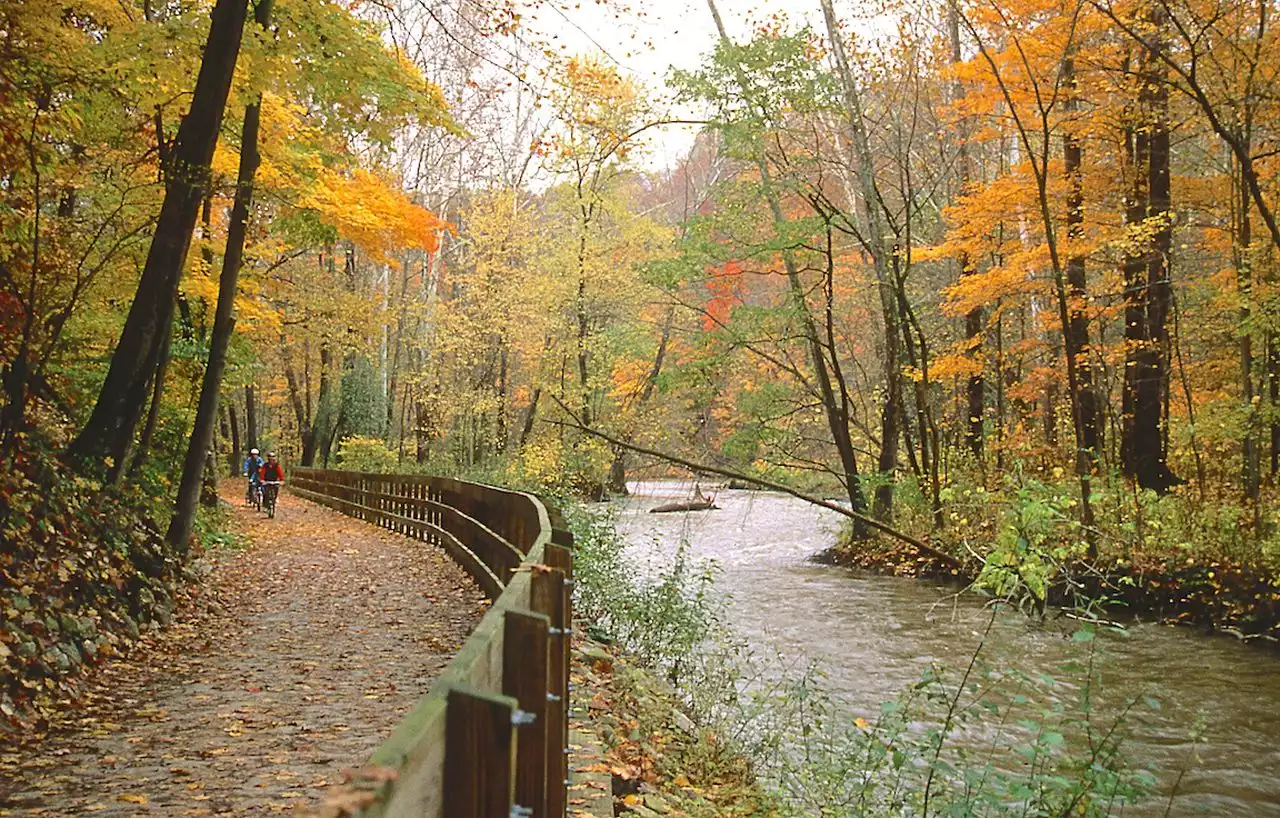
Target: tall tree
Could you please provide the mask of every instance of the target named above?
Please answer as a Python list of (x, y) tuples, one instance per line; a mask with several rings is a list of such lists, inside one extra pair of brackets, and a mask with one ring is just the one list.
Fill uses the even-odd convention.
[[(260, 161), (258, 144), (261, 114), (262, 96), (259, 91), (257, 96), (245, 109), (241, 133), (239, 166), (219, 282), (219, 288), (207, 362), (203, 376), (196, 414), (185, 457), (174, 511), (166, 536), (168, 543), (180, 553), (185, 552), (190, 539), (206, 466), (210, 460), (222, 382), (227, 360), (227, 353), (235, 323), (235, 304), (253, 198), (253, 185)], [(255, 23), (265, 32), (269, 30), (273, 0), (257, 0), (254, 15)]]
[(259, 442), (258, 438), (259, 422), (255, 387), (251, 384), (246, 384), (243, 388), (245, 408), (245, 444), (246, 450), (259, 447)]
[[(985, 318), (983, 305), (976, 303), (965, 312), (965, 332), (967, 351), (973, 360), (973, 371), (968, 375), (965, 392), (966, 398), (965, 404), (968, 421), (965, 433), (965, 439), (973, 456), (981, 463), (984, 447), (985, 383), (982, 350)], [(970, 153), (968, 128), (957, 122), (956, 128), (960, 131), (957, 141), (957, 156), (960, 194), (966, 193), (973, 179), (973, 162)], [(954, 71), (963, 63), (963, 56), (960, 29), (958, 0), (950, 0), (947, 9), (947, 25), (950, 65)], [(967, 251), (962, 250), (957, 258), (961, 276), (972, 276), (976, 270), (976, 262)], [(958, 77), (954, 77), (951, 84), (952, 102), (962, 102), (966, 94), (964, 84)]]
[[(1034, 186), (1034, 201), (1047, 252), (1059, 323), (1065, 340), (1071, 336), (1072, 316), (1082, 309), (1080, 294), (1069, 284), (1057, 218), (1051, 198), (1051, 158), (1055, 126), (1054, 111), (1071, 87), (1064, 81), (1069, 59), (1077, 47), (1077, 24), (1082, 6), (1068, 3), (1056, 21), (1066, 28), (1051, 42), (1057, 58), (1047, 70), (1036, 70), (1024, 45), (1025, 33), (1017, 29), (1002, 10), (999, 16), (1014, 68), (1009, 68), (966, 14), (960, 18), (979, 48), (979, 55), (1013, 123), (1017, 143), (1025, 154)], [(1094, 399), (1091, 371), (1084, 360), (1088, 347), (1087, 324), (1084, 332), (1064, 344), (1067, 380), (1075, 438), (1075, 469), (1079, 482), (1081, 517), (1090, 545), (1090, 556), (1095, 556), (1093, 493), (1093, 477), (1099, 455), (1097, 425), (1088, 424)], [(1029, 87), (1028, 101), (1016, 92), (1015, 80)]]
[[(791, 249), (783, 249), (781, 254), (792, 299), (801, 321), (809, 362), (812, 368), (827, 425), (840, 462), (839, 473), (853, 510), (860, 515), (867, 511), (867, 503), (858, 469), (856, 450), (851, 435), (851, 404), (845, 380), (839, 374), (835, 345), (824, 345), (822, 337), (806, 302), (806, 289), (801, 279), (800, 267)], [(753, 107), (760, 104), (754, 97), (755, 84), (735, 53), (714, 0), (706, 0), (715, 23), (724, 57), (732, 62), (731, 71), (747, 105)], [(786, 220), (779, 195), (773, 184), (772, 175), (765, 152), (761, 149), (752, 157), (758, 171), (774, 229), (782, 235), (786, 232)], [(858, 518), (852, 522), (854, 537), (864, 538), (870, 535), (870, 528)]]
[[(1122, 406), (1121, 460), (1124, 473), (1137, 480), (1139, 486), (1163, 493), (1182, 482), (1167, 466), (1167, 414), (1171, 353), (1167, 326), (1172, 300), (1169, 266), (1172, 231), (1170, 175), (1170, 140), (1168, 116), (1168, 73), (1158, 52), (1167, 46), (1161, 36), (1154, 36), (1138, 51), (1136, 121), (1130, 125), (1126, 148), (1129, 179), (1125, 217), (1129, 232), (1122, 267), (1125, 285), (1125, 363)], [(1147, 6), (1148, 25), (1154, 30), (1167, 27), (1167, 18), (1157, 3)]]
[(1102, 450), (1101, 404), (1096, 390), (1093, 363), (1094, 352), (1089, 345), (1088, 290), (1084, 241), (1084, 216), (1083, 145), (1072, 117), (1078, 114), (1078, 100), (1079, 90), (1075, 67), (1074, 43), (1062, 60), (1061, 81), (1065, 96), (1063, 107), (1067, 120), (1064, 124), (1063, 145), (1064, 168), (1067, 184), (1066, 219), (1067, 228), (1066, 241), (1067, 254), (1065, 275), (1068, 288), (1068, 313), (1063, 332), (1067, 357), (1076, 361), (1077, 383), (1073, 404), (1078, 415), (1078, 444), (1092, 460), (1098, 458)]
[(878, 468), (883, 481), (876, 489), (872, 512), (880, 520), (892, 520), (893, 487), (904, 408), (902, 404), (902, 316), (900, 312), (897, 277), (891, 268), (891, 262), (896, 265), (897, 236), (887, 229), (882, 211), (882, 199), (876, 179), (876, 166), (869, 142), (860, 93), (847, 57), (831, 0), (820, 0), (822, 10), (840, 82), (855, 160), (859, 191), (866, 228), (865, 247), (871, 257), (876, 279), (884, 325), (884, 364), (886, 392), (881, 412), (880, 448)]
[(211, 24), (190, 106), (167, 153), (170, 165), (165, 174), (165, 195), (138, 288), (93, 411), (67, 452), (94, 472), (103, 469), (103, 458), (110, 459), (105, 470), (111, 480), (119, 476), (133, 441), (133, 435), (147, 402), (148, 387), (155, 374), (170, 327), (176, 295), (199, 210), (210, 180), (210, 168), (239, 52), (247, 10), (247, 0), (217, 0), (211, 13)]

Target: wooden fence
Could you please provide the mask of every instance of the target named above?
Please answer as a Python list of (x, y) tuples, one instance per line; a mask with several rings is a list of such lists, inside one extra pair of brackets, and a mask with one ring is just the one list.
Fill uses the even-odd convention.
[(529, 494), (444, 478), (296, 468), (290, 482), (294, 494), (396, 532), (440, 546), (471, 575), (493, 602), (475, 630), (429, 691), (370, 759), (369, 795), (361, 815), (465, 818), (564, 817), (567, 806), (568, 753), (568, 674), (571, 628), (572, 540), (556, 510)]

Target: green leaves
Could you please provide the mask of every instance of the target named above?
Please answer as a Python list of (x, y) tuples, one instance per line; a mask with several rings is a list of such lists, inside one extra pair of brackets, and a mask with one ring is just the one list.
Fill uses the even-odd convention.
[(709, 61), (697, 72), (675, 71), (669, 80), (685, 103), (701, 103), (708, 108), (717, 128), (725, 135), (726, 145), (731, 155), (754, 157), (769, 134), (785, 127), (790, 116), (832, 110), (836, 105), (838, 85), (818, 60), (817, 37), (807, 28), (793, 34), (761, 33), (744, 45), (719, 42)]

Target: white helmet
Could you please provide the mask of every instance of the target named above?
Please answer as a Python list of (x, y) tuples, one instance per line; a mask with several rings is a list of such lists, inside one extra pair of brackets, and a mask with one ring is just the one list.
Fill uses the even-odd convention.
[(256, 448), (252, 448), (250, 451), (251, 456), (252, 455), (258, 455), (260, 450)]

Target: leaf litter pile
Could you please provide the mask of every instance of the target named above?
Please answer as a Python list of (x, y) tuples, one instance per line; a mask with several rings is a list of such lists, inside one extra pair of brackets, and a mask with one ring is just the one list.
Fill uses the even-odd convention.
[(430, 685), (474, 627), (485, 607), (484, 597), (462, 570), (439, 550), (283, 494), (275, 520), (234, 503), (233, 527), (254, 543), (251, 548), (218, 556), (195, 603), (180, 609), (171, 627), (145, 636), (126, 658), (106, 663), (44, 731), (0, 747), (0, 815), (185, 815), (290, 813), (319, 802), (327, 791), (342, 784), (345, 770), (359, 767)]

